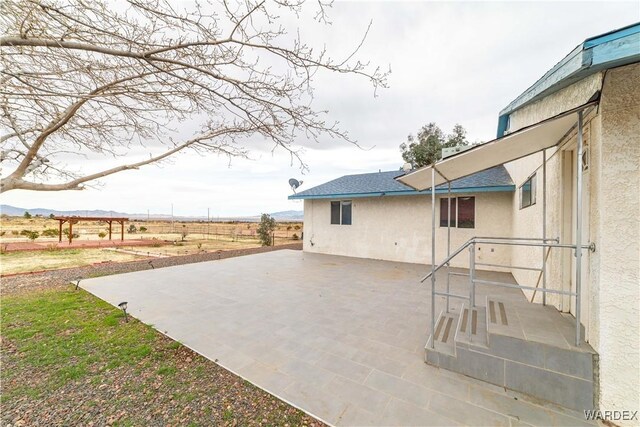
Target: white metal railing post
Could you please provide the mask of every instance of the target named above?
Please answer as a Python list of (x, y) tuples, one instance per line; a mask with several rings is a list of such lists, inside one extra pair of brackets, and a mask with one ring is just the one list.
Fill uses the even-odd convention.
[[(543, 183), (543, 198), (542, 205), (543, 215), (542, 234), (543, 242), (546, 242), (546, 198), (547, 194), (546, 175), (546, 148), (543, 152), (543, 163), (542, 167)], [(543, 290), (546, 290), (546, 247), (541, 247), (542, 255), (542, 280)], [(547, 292), (542, 291), (542, 304), (546, 305)]]
[(582, 167), (583, 145), (583, 112), (582, 110), (578, 112), (577, 144), (576, 161), (576, 235), (575, 242), (576, 272), (576, 277), (575, 281), (576, 285), (576, 346), (580, 345), (581, 338), (580, 323), (581, 305), (582, 251), (582, 187), (583, 175)]
[[(451, 256), (450, 255), (451, 233), (451, 227), (450, 229), (451, 221), (451, 182), (448, 181), (448, 191), (447, 196), (448, 204), (447, 227), (447, 257)], [(447, 279), (446, 286), (447, 294), (451, 293), (450, 292), (450, 261), (447, 265)], [(450, 299), (447, 295), (446, 304), (446, 312), (448, 313), (450, 309)]]
[(431, 280), (431, 331), (432, 341), (431, 339), (432, 348), (435, 348), (435, 266), (435, 238), (436, 240), (435, 231), (435, 168), (432, 167), (432, 184), (431, 189), (432, 219), (432, 226), (431, 241), (432, 239), (431, 262), (432, 271)]
[(475, 243), (472, 243), (469, 248), (470, 252), (470, 266), (469, 270), (470, 280), (470, 309), (475, 308)]

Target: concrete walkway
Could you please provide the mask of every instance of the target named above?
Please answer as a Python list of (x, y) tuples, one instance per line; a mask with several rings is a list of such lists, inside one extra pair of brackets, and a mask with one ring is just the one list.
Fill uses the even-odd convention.
[[(427, 270), (425, 266), (305, 253), (297, 251), (284, 250), (242, 257), (97, 278), (81, 282), (81, 287), (114, 305), (127, 300), (130, 314), (260, 387), (329, 424), (347, 425), (588, 425), (580, 414), (550, 405), (531, 402), (524, 396), (425, 364), (423, 348), (429, 334), (430, 291), (428, 286), (418, 284), (418, 278)], [(523, 298), (519, 291), (504, 289), (500, 297)], [(494, 279), (513, 280), (509, 274), (485, 273)], [(453, 284), (453, 291), (465, 292), (466, 285), (462, 280)]]

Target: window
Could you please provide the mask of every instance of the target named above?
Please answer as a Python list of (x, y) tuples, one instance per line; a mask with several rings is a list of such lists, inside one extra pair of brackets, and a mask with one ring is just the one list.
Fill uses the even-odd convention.
[[(451, 198), (451, 215), (450, 226), (460, 228), (475, 228), (475, 197), (471, 196), (467, 197), (463, 197)], [(440, 227), (447, 227), (449, 206), (448, 208), (448, 198), (441, 198), (440, 213)]]
[(331, 224), (342, 225), (352, 225), (352, 201), (348, 200), (349, 201), (331, 201)]
[(331, 202), (331, 224), (340, 224), (340, 202), (335, 201), (337, 202)]
[(533, 174), (530, 178), (525, 181), (520, 188), (520, 210), (530, 206), (534, 205), (536, 202), (536, 174)]
[(458, 205), (458, 215), (457, 220), (458, 224), (458, 228), (475, 228), (475, 197), (459, 197), (457, 205)]
[[(440, 227), (447, 227), (448, 215), (449, 211), (448, 202), (449, 198), (441, 198), (440, 215)], [(451, 220), (450, 227), (456, 227), (456, 216), (457, 218), (456, 209), (456, 198), (451, 198)]]

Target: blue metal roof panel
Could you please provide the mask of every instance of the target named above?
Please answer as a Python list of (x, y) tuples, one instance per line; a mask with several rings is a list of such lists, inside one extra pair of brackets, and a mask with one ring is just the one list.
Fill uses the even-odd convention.
[[(424, 192), (418, 192), (394, 179), (406, 172), (400, 170), (352, 175), (347, 175), (290, 196), (289, 199), (323, 198), (350, 196), (348, 197), (376, 197), (386, 195), (413, 195), (424, 194)], [(515, 186), (505, 167), (501, 165), (451, 182), (452, 191), (459, 193), (463, 190), (469, 192), (508, 191), (515, 191)], [(439, 192), (446, 191), (446, 185), (436, 187)]]
[(626, 27), (587, 39), (573, 50), (564, 58), (530, 87), (520, 95), (499, 113), (499, 119), (497, 136), (502, 138), (507, 129), (508, 115), (517, 110), (535, 101), (551, 94), (573, 83), (590, 75), (606, 69), (633, 63), (640, 61), (640, 23), (636, 23)]

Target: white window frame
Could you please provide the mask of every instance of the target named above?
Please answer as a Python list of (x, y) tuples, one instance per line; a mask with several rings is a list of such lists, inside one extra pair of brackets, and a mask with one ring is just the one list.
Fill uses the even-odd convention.
[[(535, 205), (537, 201), (537, 172), (532, 173), (519, 187), (519, 209), (521, 210)], [(523, 204), (523, 190), (525, 186), (530, 181), (530, 192), (531, 196), (530, 199), (530, 203), (525, 206)]]
[[(451, 213), (455, 218), (455, 226), (451, 226), (450, 228), (474, 229), (477, 222), (477, 201), (475, 195), (468, 195), (456, 196), (452, 195), (450, 199), (456, 199), (455, 208)], [(474, 198), (474, 210), (473, 215), (474, 227), (459, 227), (459, 217), (458, 219), (459, 202), (457, 199), (462, 198), (468, 198), (470, 197)], [(440, 197), (440, 205), (450, 197)], [(441, 216), (439, 219), (440, 228), (447, 228), (447, 225), (442, 225)], [(451, 222), (449, 217), (449, 219), (448, 224), (452, 223)], [(440, 216), (442, 212), (440, 209)]]
[[(354, 204), (352, 199), (347, 199), (343, 200), (330, 200), (330, 225), (353, 225), (353, 208)], [(343, 207), (346, 202), (350, 203), (351, 209), (351, 222), (348, 224), (343, 223)], [(339, 223), (332, 223), (332, 215), (333, 203), (339, 203)]]

